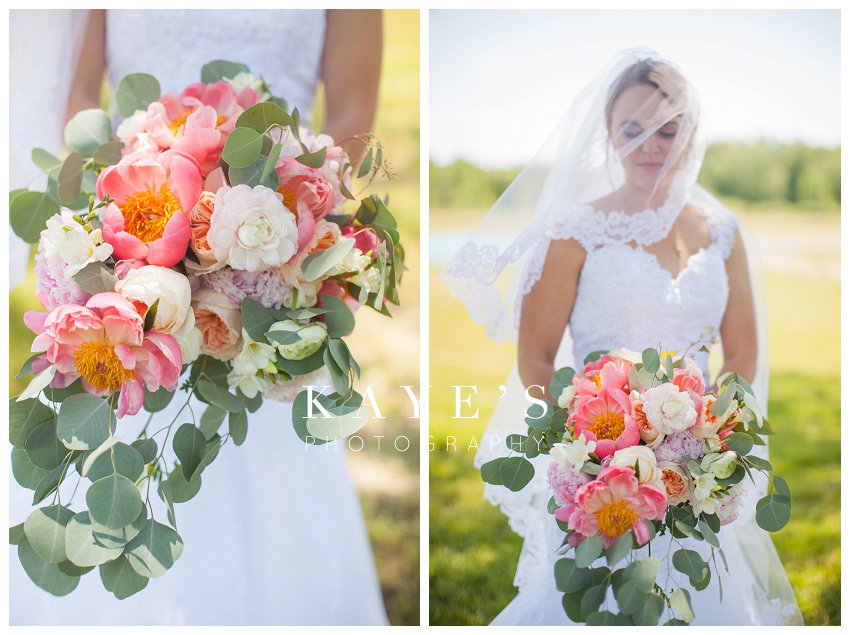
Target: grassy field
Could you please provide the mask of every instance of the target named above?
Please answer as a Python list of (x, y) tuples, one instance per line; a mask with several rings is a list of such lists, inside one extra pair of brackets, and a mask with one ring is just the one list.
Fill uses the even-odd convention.
[[(758, 214), (741, 215), (770, 249), (766, 253), (781, 253), (784, 257), (766, 257), (771, 376), (769, 415), (777, 434), (771, 441), (771, 460), (778, 473), (786, 477), (794, 497), (792, 521), (773, 537), (807, 625), (840, 624), (840, 284), (837, 276), (839, 215), (819, 215), (816, 221), (798, 214)], [(491, 343), (481, 325), (471, 322), (461, 303), (449, 296), (445, 283), (437, 277), (438, 267), (431, 269), (431, 403), (430, 432), (435, 448), (430, 457), (430, 623), (446, 625), (487, 624), (516, 594), (512, 581), (522, 540), (510, 531), (505, 516), (481, 498), (483, 485), (467, 448), (472, 438), (480, 438), (516, 354), (513, 345)], [(479, 420), (451, 421), (454, 405), (451, 385), (474, 384), (480, 387), (473, 405), (479, 408)], [(458, 227), (458, 219), (480, 219), (481, 211), (436, 211), (431, 214), (433, 229)]]
[[(385, 155), (397, 176), (390, 182), (378, 179), (370, 191), (389, 195), (389, 206), (399, 222), (408, 267), (400, 289), (401, 307), (394, 310), (392, 321), (366, 308), (357, 314), (358, 327), (348, 344), (364, 370), (360, 388), (370, 384), (386, 419), (370, 421), (360, 434), (365, 443), (361, 451), (355, 442), (349, 455), (349, 468), (358, 489), (374, 553), (387, 612), (392, 624), (410, 625), (419, 624), (419, 420), (411, 418), (410, 402), (399, 386), (412, 385), (418, 393), (419, 375), (419, 23), (418, 11), (386, 11), (384, 57), (375, 133), (385, 146)], [(13, 377), (28, 356), (32, 336), (21, 320), (25, 310), (43, 310), (34, 295), (35, 277), (31, 266), (24, 284), (10, 293), (10, 394), (18, 394), (27, 381)], [(315, 121), (322, 121), (322, 98), (316, 104)]]

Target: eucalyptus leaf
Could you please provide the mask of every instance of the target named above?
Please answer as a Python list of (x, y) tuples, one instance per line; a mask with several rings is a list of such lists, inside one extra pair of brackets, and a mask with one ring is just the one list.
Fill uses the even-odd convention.
[(9, 528), (9, 545), (18, 545), (23, 538), (25, 538), (24, 525), (23, 523), (19, 523), (19, 524)]
[(87, 265), (73, 276), (73, 280), (88, 293), (95, 294), (105, 292), (114, 292), (117, 281), (117, 277), (101, 262), (94, 262)]
[(365, 176), (369, 173), (372, 168), (373, 150), (370, 146), (360, 165), (357, 175), (357, 178), (361, 178)]
[(101, 453), (91, 462), (86, 471), (86, 476), (93, 482), (114, 474), (120, 474), (135, 483), (144, 471), (145, 460), (139, 450), (122, 442), (116, 442), (109, 447), (107, 451)]
[(27, 191), (16, 196), (10, 205), (10, 221), (12, 229), (20, 238), (29, 243), (35, 243), (39, 241), (41, 231), (45, 229), (47, 220), (60, 211), (59, 204), (49, 196), (47, 192), (33, 192)]
[(694, 614), (691, 604), (690, 595), (687, 590), (680, 588), (676, 588), (669, 597), (670, 606), (680, 617), (683, 621), (689, 624), (694, 620)]
[[(100, 146), (94, 153), (92, 158), (95, 164), (101, 168), (110, 166), (118, 163), (122, 157), (122, 151), (125, 145), (120, 141), (110, 141)], [(83, 185), (85, 188), (85, 175), (83, 178)]]
[(244, 410), (240, 412), (229, 412), (229, 433), (235, 444), (239, 446), (243, 444), (246, 438), (248, 429), (248, 417)]
[(146, 523), (138, 535), (125, 546), (125, 554), (133, 568), (138, 574), (147, 578), (154, 578), (159, 577), (167, 571), (181, 555), (183, 550), (183, 542), (177, 532), (167, 526), (150, 519)]
[(132, 442), (131, 446), (139, 452), (142, 458), (144, 464), (149, 464), (153, 462), (157, 455), (158, 447), (156, 441), (150, 437), (145, 439), (138, 439)]
[(483, 464), (480, 469), (482, 479), (487, 483), (498, 485), (503, 485), (500, 468), (506, 457), (499, 457)]
[(177, 526), (174, 505), (173, 495), (171, 491), (171, 485), (167, 479), (159, 482), (157, 489), (158, 494), (162, 500), (166, 503), (167, 509), (167, 515), (169, 523), (176, 529)]
[(319, 168), (323, 166), (326, 158), (327, 147), (323, 147), (316, 151), (300, 155), (296, 159), (298, 162), (309, 167), (315, 168)]
[(121, 601), (143, 590), (148, 584), (148, 578), (136, 572), (127, 556), (122, 555), (116, 559), (100, 565), (99, 570), (103, 586)]
[(197, 390), (209, 403), (229, 412), (244, 412), (244, 405), (236, 396), (225, 389), (205, 379), (198, 381)]
[(160, 84), (154, 76), (143, 73), (134, 73), (125, 76), (119, 83), (115, 93), (115, 99), (121, 113), (125, 117), (129, 117), (139, 110), (146, 110), (149, 104), (159, 99), (161, 92)]
[(221, 158), (233, 168), (247, 168), (257, 161), (260, 156), (262, 148), (262, 136), (256, 131), (250, 128), (244, 127), (236, 127), (228, 136), (221, 154)]
[(756, 516), (756, 521), (759, 526), (766, 531), (771, 532), (776, 532), (783, 528), (790, 521), (791, 509), (790, 504), (787, 503), (787, 498), (774, 495), (770, 495), (761, 499), (757, 507)]
[(65, 533), (65, 550), (68, 558), (73, 564), (82, 567), (96, 566), (115, 559), (123, 553), (123, 546), (113, 547), (106, 547), (94, 538), (94, 530), (87, 510), (73, 516), (67, 525)]
[(264, 342), (266, 333), (269, 329), (277, 320), (270, 310), (250, 298), (246, 297), (243, 301), (242, 306), (242, 326), (246, 330), (253, 341), (260, 342)]
[(31, 153), (31, 158), (34, 164), (41, 169), (46, 172), (59, 168), (62, 164), (61, 160), (46, 150), (39, 148), (34, 148)]
[(699, 553), (693, 550), (685, 549), (680, 549), (673, 553), (672, 561), (674, 568), (688, 576), (692, 584), (702, 582), (708, 571), (708, 566)]
[(326, 274), (343, 260), (354, 247), (355, 243), (355, 238), (348, 237), (340, 240), (330, 248), (321, 250), (308, 256), (302, 263), (302, 270), (304, 279), (308, 281), (314, 281)]
[(320, 294), (319, 298), (325, 311), (324, 320), (328, 330), (328, 338), (337, 338), (342, 337), (351, 333), (354, 327), (355, 323), (354, 315), (345, 303), (337, 297), (325, 294)]
[(588, 615), (598, 610), (603, 601), (604, 601), (607, 590), (607, 585), (602, 584), (598, 584), (587, 589), (584, 594), (581, 601), (581, 610), (584, 615)]
[(172, 498), (175, 503), (182, 503), (187, 501), (194, 497), (200, 489), (202, 483), (200, 474), (195, 473), (191, 479), (187, 480), (184, 475), (181, 466), (177, 465), (169, 474), (167, 481), (171, 490)]
[(631, 615), (635, 625), (656, 626), (662, 616), (664, 608), (664, 600), (658, 595), (653, 593), (651, 594), (645, 594), (643, 603), (640, 608)]
[(602, 553), (603, 549), (603, 544), (601, 538), (594, 536), (583, 541), (576, 547), (575, 556), (576, 566), (581, 568), (590, 566)]
[(632, 549), (632, 537), (630, 531), (620, 536), (606, 551), (606, 561), (608, 565), (612, 567), (625, 558)]
[(239, 117), (236, 124), (237, 127), (247, 127), (261, 134), (265, 133), (270, 128), (275, 125), (284, 127), (293, 125), (293, 119), (287, 112), (276, 103), (270, 101), (268, 102), (261, 102), (245, 110)]
[(111, 528), (97, 522), (89, 516), (94, 540), (101, 546), (111, 549), (120, 547), (123, 552), (123, 547), (139, 533), (147, 520), (147, 511), (144, 507), (135, 520), (131, 523), (123, 527), (117, 528)]
[(74, 152), (78, 153), (84, 157), (90, 157), (103, 144), (110, 140), (111, 124), (109, 117), (102, 109), (94, 108), (80, 111), (67, 122), (64, 133), (65, 145)]
[(39, 556), (47, 562), (55, 564), (67, 559), (65, 548), (65, 531), (68, 523), (75, 514), (69, 509), (61, 505), (53, 505), (33, 510), (24, 523), (24, 530), (29, 543)]
[(173, 438), (173, 448), (178, 459), (182, 466), (183, 472), (186, 478), (190, 479), (206, 453), (206, 439), (204, 435), (197, 427), (190, 423), (185, 423), (178, 428)]
[(208, 439), (217, 433), (228, 412), (214, 405), (209, 405), (201, 416), (199, 427), (205, 438)]
[(35, 489), (33, 497), (33, 505), (38, 504), (57, 489), (63, 478), (66, 465), (60, 464), (45, 474), (38, 483)]
[(27, 436), (36, 426), (53, 421), (55, 416), (52, 409), (37, 399), (31, 399), (18, 402), (12, 397), (9, 402), (9, 441), (16, 448), (25, 448)]
[(747, 455), (753, 449), (753, 440), (748, 434), (740, 432), (736, 432), (724, 439), (724, 442), (730, 450), (732, 450), (741, 456)]
[(660, 369), (660, 358), (657, 350), (651, 348), (647, 348), (642, 353), (642, 358), (644, 369), (653, 375)]
[(647, 600), (648, 594), (634, 583), (630, 581), (625, 581), (620, 588), (615, 591), (615, 598), (617, 601), (618, 607), (621, 612), (629, 615), (633, 614), (640, 610)]
[(58, 179), (58, 188), (57, 192), (59, 201), (62, 205), (71, 206), (77, 200), (80, 195), (83, 173), (83, 163), (82, 158), (79, 153), (71, 152), (66, 158), (59, 172)]
[(112, 408), (108, 400), (86, 393), (70, 396), (63, 402), (58, 416), (57, 429), (57, 435), (67, 449), (78, 450), (89, 450), (99, 446), (111, 436)]
[(505, 487), (514, 492), (521, 490), (530, 482), (534, 475), (534, 468), (530, 461), (523, 457), (509, 457), (504, 460), (500, 466), (500, 477)]
[(117, 473), (113, 473), (92, 483), (86, 494), (86, 501), (89, 507), (90, 515), (93, 520), (110, 528), (121, 528), (133, 522), (138, 516), (142, 509), (142, 502), (139, 492), (131, 480)]
[(225, 60), (215, 60), (203, 65), (201, 72), (201, 81), (208, 84), (217, 82), (226, 79), (231, 79), (242, 73), (250, 73), (249, 69), (245, 64), (232, 62)]
[(572, 593), (581, 591), (591, 584), (591, 574), (589, 570), (576, 566), (575, 560), (568, 558), (563, 558), (556, 561), (554, 569), (557, 590), (567, 593)]
[(60, 570), (57, 564), (49, 563), (38, 555), (25, 537), (18, 543), (18, 557), (26, 573), (35, 584), (49, 593), (56, 596), (63, 596), (69, 594), (77, 587), (80, 578), (76, 576), (70, 576)]
[(53, 469), (61, 464), (69, 451), (60, 441), (57, 436), (57, 425), (55, 419), (40, 424), (34, 427), (27, 436), (25, 447), (27, 456), (34, 465), (49, 470)]

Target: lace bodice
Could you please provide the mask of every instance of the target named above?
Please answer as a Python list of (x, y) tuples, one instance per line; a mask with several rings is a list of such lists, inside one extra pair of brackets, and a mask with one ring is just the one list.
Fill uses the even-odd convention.
[(163, 92), (178, 92), (193, 82), (200, 81), (200, 68), (209, 61), (223, 59), (246, 64), (254, 74), (263, 76), (274, 92), (288, 101), (291, 108), (297, 106), (305, 121), (309, 119), (319, 76), (326, 24), (325, 10), (235, 10), (219, 11), (197, 10), (148, 10), (142, 11), (108, 10), (106, 18), (106, 48), (111, 87), (116, 87), (121, 78), (129, 73), (142, 72), (153, 74), (160, 81)]
[[(737, 219), (724, 208), (700, 209), (707, 220), (711, 236), (711, 243), (692, 254), (683, 269), (675, 276), (661, 265), (653, 253), (618, 240), (602, 240), (599, 233), (553, 228), (550, 238), (575, 237), (588, 252), (580, 276), (570, 322), (574, 356), (577, 363), (594, 350), (626, 347), (635, 350), (657, 346), (682, 353), (689, 351), (706, 371), (707, 353), (697, 353), (702, 343), (708, 344), (713, 336), (717, 335), (725, 312), (729, 288), (725, 262), (731, 253)], [(595, 220), (596, 212), (588, 206), (579, 218)]]

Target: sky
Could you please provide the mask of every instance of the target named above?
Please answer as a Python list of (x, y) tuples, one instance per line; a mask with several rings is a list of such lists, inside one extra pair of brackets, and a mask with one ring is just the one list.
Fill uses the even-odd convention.
[(836, 10), (668, 11), (631, 10), (499, 11), (471, 11), (433, 10), (430, 14), (430, 157), (443, 165), (461, 157), (487, 167), (516, 166), (528, 160), (547, 137), (575, 95), (617, 51), (638, 46), (648, 46), (678, 65), (698, 89), (708, 141), (729, 140), (754, 141), (761, 138), (833, 147), (840, 145), (840, 12)]

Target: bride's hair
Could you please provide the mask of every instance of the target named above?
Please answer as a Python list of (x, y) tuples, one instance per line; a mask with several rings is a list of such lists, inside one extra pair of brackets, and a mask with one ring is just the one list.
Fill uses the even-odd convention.
[(687, 82), (680, 72), (668, 63), (650, 59), (644, 59), (636, 62), (624, 70), (615, 80), (609, 88), (605, 109), (606, 124), (610, 132), (612, 114), (614, 105), (618, 97), (630, 87), (642, 85), (654, 86), (675, 106), (683, 104), (687, 98)]

